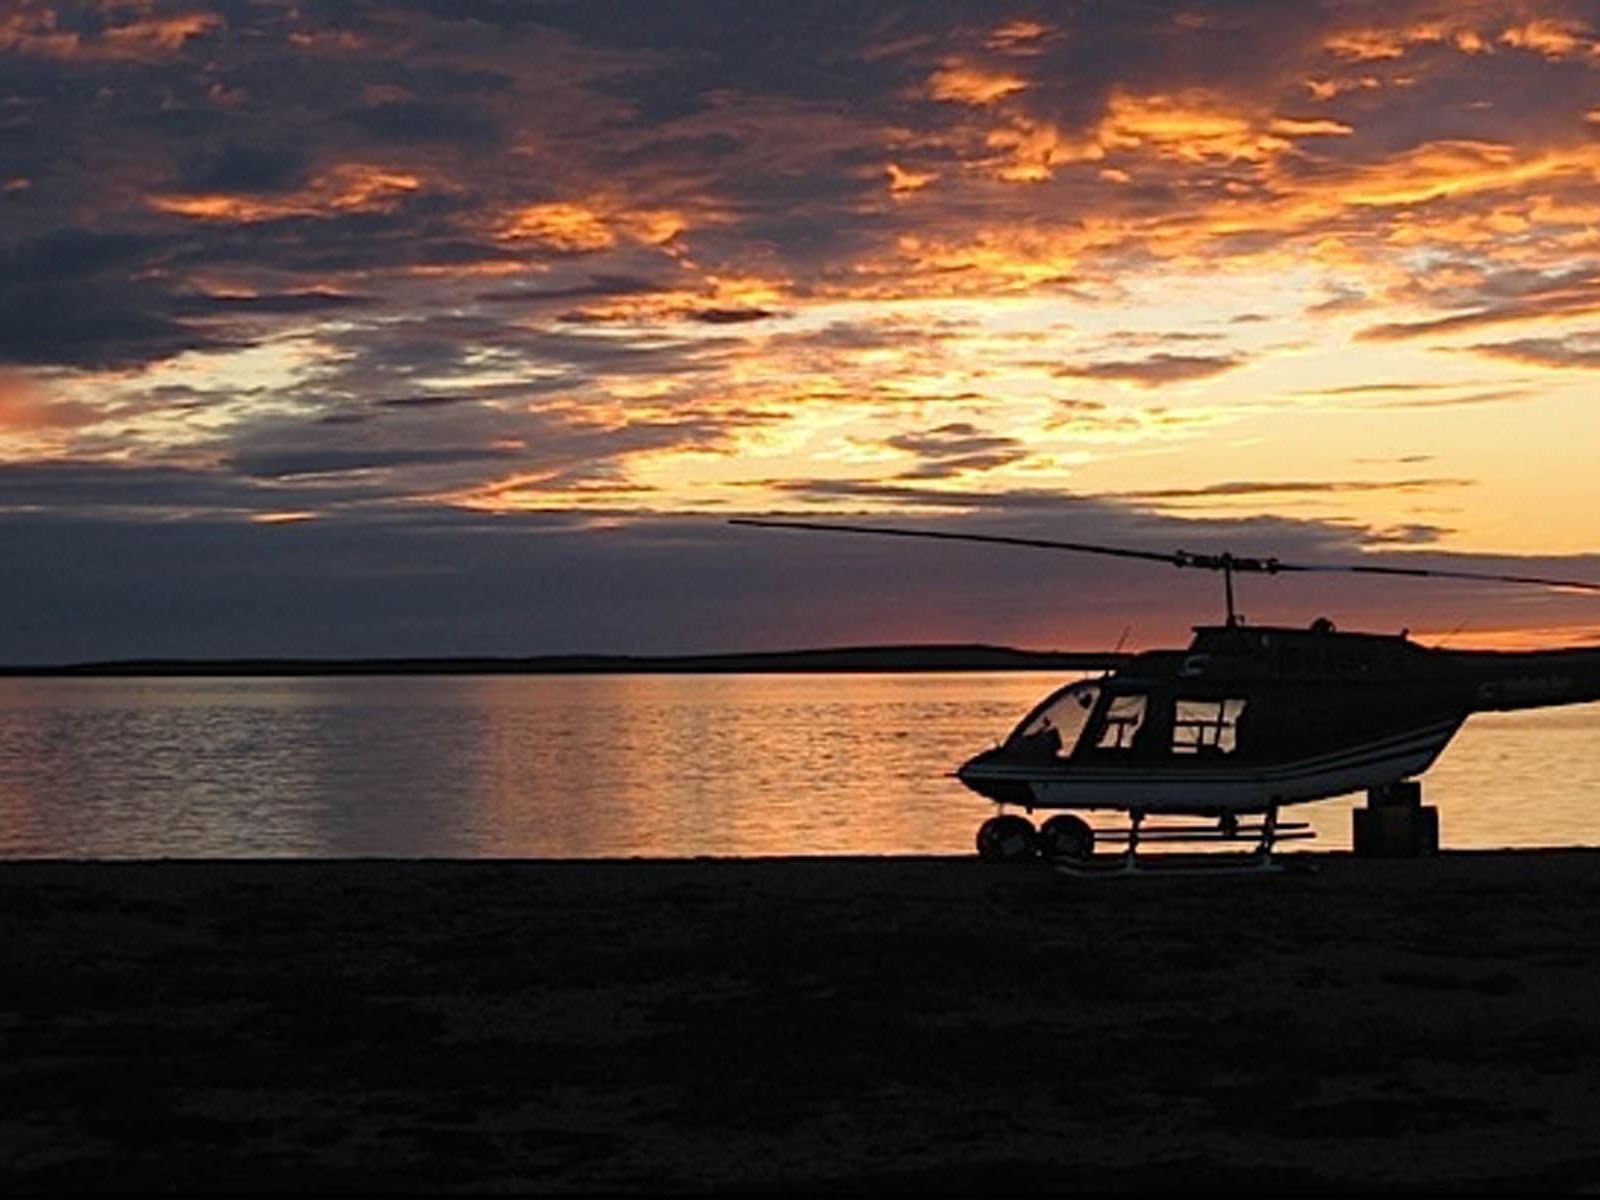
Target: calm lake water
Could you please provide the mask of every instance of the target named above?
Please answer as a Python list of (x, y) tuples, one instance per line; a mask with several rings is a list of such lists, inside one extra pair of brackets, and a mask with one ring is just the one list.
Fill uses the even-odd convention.
[[(1029, 706), (1064, 678), (1054, 674), (969, 674), (74, 680), (0, 680), (0, 857), (240, 856), (558, 857), (967, 852), (989, 806), (948, 776), (965, 757), (1002, 737)], [(1472, 718), (1425, 780), (1425, 798), (1441, 808), (1442, 840), (1452, 847), (1600, 844), (1600, 704)], [(1351, 797), (1295, 808), (1315, 825), (1325, 849), (1349, 844)]]

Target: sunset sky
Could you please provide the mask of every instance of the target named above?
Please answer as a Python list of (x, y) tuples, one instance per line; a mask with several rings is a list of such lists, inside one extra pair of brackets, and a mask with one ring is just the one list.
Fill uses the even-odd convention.
[[(1600, 3), (1209, 0), (1034, 4), (433, 0), (374, 3), (7, 0), (0, 16), (0, 662), (49, 662), (111, 657), (705, 651), (931, 639), (1082, 648), (1168, 643), (1221, 611), (1217, 580), (1061, 555), (728, 528), (729, 515), (778, 514), (1194, 550), (1600, 577)], [(1324, 577), (1243, 582), (1249, 618), (1399, 630), (1456, 645), (1600, 642), (1600, 599), (1568, 593)]]

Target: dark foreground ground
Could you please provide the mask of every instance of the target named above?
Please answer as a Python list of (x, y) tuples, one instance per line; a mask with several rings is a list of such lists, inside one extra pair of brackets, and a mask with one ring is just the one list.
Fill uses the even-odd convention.
[(359, 1191), (865, 1188), (940, 1191), (1242, 1186), (1253, 1191), (1395, 1186), (1457, 1190), (1574, 1190), (1600, 1185), (1600, 852), (1465, 853), (1399, 864), (1305, 855), (1316, 873), (1217, 879), (1069, 881), (1042, 867), (996, 868), (957, 858), (590, 863), (309, 862), (0, 865), (0, 1190)]

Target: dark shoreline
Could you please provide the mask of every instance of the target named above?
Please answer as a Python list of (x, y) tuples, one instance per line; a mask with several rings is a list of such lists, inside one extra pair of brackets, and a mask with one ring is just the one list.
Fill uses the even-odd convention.
[(510, 658), (487, 657), (336, 659), (245, 659), (211, 660), (149, 659), (38, 666), (0, 666), (0, 677), (168, 677), (519, 674), (682, 674), (1097, 670), (1113, 668), (1127, 656), (1118, 653), (1033, 651), (981, 645), (857, 647), (753, 653), (664, 656), (604, 655), (552, 655)]
[(1572, 1191), (1600, 1180), (1594, 1113), (1600, 1104), (1600, 850), (1450, 852), (1435, 860), (1378, 863), (1332, 853), (1289, 856), (1302, 870), (1273, 876), (1080, 881), (1041, 867), (993, 868), (962, 857), (562, 862), (326, 860), (0, 863), (0, 1014), (11, 1103), (0, 1117), (0, 1184), (13, 1191), (333, 1192), (701, 1190), (916, 1190), (934, 1193), (1136, 1189)]

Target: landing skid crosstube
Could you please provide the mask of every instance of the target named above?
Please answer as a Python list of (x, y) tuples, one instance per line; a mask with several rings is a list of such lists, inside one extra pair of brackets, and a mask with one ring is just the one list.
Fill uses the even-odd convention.
[[(1308, 822), (1281, 822), (1273, 808), (1256, 823), (1241, 824), (1235, 815), (1225, 816), (1213, 825), (1166, 824), (1146, 827), (1144, 813), (1132, 812), (1127, 828), (1094, 829), (1074, 814), (1056, 814), (1037, 829), (1023, 816), (1002, 813), (988, 820), (979, 830), (977, 843), (980, 856), (988, 861), (1015, 862), (1042, 857), (1066, 875), (1100, 875), (1140, 873), (1220, 873), (1278, 869), (1272, 852), (1278, 842), (1315, 838)], [(1256, 838), (1254, 849), (1236, 854), (1193, 854), (1186, 856), (1160, 856), (1154, 861), (1139, 854), (1140, 847), (1152, 843), (1168, 844), (1237, 843)], [(1096, 843), (1121, 845), (1121, 853), (1095, 855)]]

